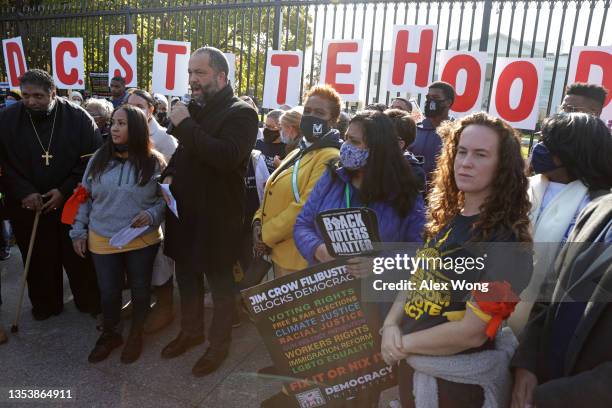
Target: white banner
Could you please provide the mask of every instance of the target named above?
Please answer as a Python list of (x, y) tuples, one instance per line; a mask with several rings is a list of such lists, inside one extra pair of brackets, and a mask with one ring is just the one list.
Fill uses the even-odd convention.
[(544, 60), (540, 58), (498, 58), (495, 72), (489, 113), (506, 121), (515, 128), (526, 130), (534, 130), (538, 119), (538, 105), (543, 80)]
[(188, 92), (188, 64), (190, 56), (190, 42), (184, 42), (163, 40), (157, 39), (154, 43), (154, 47), (152, 89), (153, 93), (160, 93), (164, 95), (178, 96), (182, 96)]
[(83, 48), (83, 38), (67, 38), (51, 37), (52, 61), (53, 77), (56, 87), (60, 89), (85, 89), (84, 61)]
[(360, 90), (362, 59), (363, 43), (362, 39), (350, 40), (332, 40), (328, 39), (324, 41), (322, 58), (321, 63), (321, 77), (320, 82), (332, 86), (341, 96), (343, 101), (348, 102), (357, 102), (361, 99), (359, 94)]
[(295, 106), (299, 103), (302, 60), (302, 51), (280, 51), (269, 49), (266, 67), (266, 71), (264, 84), (263, 103), (263, 108), (277, 109), (284, 105)]
[(109, 81), (109, 87), (112, 78), (118, 76), (124, 78), (127, 87), (137, 87), (137, 34), (131, 34), (129, 35), (111, 35), (109, 41), (109, 69), (108, 73)]
[(7, 75), (9, 86), (11, 88), (19, 88), (19, 78), (27, 71), (27, 67), (24, 50), (21, 37), (7, 39), (2, 41), (4, 59), (5, 63), (5, 71)]

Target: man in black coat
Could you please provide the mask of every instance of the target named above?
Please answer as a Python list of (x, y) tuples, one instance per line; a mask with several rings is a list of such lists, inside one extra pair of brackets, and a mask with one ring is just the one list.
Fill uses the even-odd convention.
[(20, 86), (23, 99), (0, 112), (0, 163), (2, 167), (2, 181), (6, 194), (6, 207), (24, 263), (26, 256), (36, 212), (41, 212), (27, 280), (33, 316), (36, 320), (44, 320), (63, 311), (63, 269), (67, 273), (76, 306), (80, 311), (93, 314), (100, 313), (100, 297), (93, 265), (89, 257), (81, 258), (74, 252), (68, 233), (71, 227), (60, 222), (63, 205), (82, 178), (88, 159), (101, 144), (101, 137), (94, 121), (84, 109), (56, 96), (56, 92), (52, 77), (45, 71), (33, 69), (22, 75)]
[(177, 104), (171, 112), (170, 119), (173, 127), (169, 131), (178, 138), (179, 144), (164, 174), (164, 181), (171, 184), (171, 191), (177, 203), (178, 219), (168, 210), (166, 220), (165, 253), (175, 260), (175, 270), (181, 298), (181, 333), (161, 351), (164, 358), (171, 358), (180, 355), (190, 348), (204, 342), (204, 273), (210, 285), (214, 306), (213, 318), (209, 336), (210, 346), (192, 369), (194, 375), (203, 376), (215, 371), (227, 356), (231, 339), (232, 319), (235, 312), (233, 266), (237, 259), (246, 197), (244, 179), (248, 161), (258, 133), (258, 118), (251, 106), (237, 98), (228, 82), (229, 65), (225, 57), (217, 48), (205, 47), (194, 51), (189, 62), (189, 80), (193, 99), (189, 106)]
[(569, 239), (557, 258), (556, 267), (560, 269), (559, 279), (553, 297), (553, 302), (530, 322), (523, 331), (519, 346), (511, 364), (515, 372), (512, 408), (522, 408), (530, 406), (541, 408), (599, 407), (603, 408), (612, 406), (612, 317), (612, 245), (612, 193), (608, 193), (592, 202), (583, 210)]

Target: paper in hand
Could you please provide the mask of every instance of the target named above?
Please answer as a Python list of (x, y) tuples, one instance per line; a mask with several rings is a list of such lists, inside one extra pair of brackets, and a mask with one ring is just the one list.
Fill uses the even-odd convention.
[(150, 227), (149, 226), (137, 227), (133, 227), (129, 226), (122, 229), (113, 236), (109, 241), (110, 245), (116, 248), (121, 248), (123, 247), (142, 234), (146, 230)]
[(170, 188), (170, 184), (160, 184), (160, 186), (165, 195), (170, 198), (170, 203), (169, 208), (176, 217), (177, 219), (179, 218), (178, 213), (177, 205), (176, 201), (171, 192)]

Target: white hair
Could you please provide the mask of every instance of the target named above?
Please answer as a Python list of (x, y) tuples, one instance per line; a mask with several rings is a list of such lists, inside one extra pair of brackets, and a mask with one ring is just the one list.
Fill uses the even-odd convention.
[(84, 109), (88, 109), (97, 110), (101, 116), (107, 119), (111, 119), (110, 118), (114, 109), (112, 103), (105, 99), (95, 98), (91, 98), (86, 101), (84, 105)]

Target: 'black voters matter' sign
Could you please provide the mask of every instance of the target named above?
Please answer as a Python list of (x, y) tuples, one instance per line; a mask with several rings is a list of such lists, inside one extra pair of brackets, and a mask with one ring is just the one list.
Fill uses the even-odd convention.
[(266, 346), (279, 373), (288, 377), (287, 389), (296, 399), (299, 407), (344, 406), (347, 398), (356, 397), (368, 390), (381, 390), (395, 385), (395, 378), (390, 367), (385, 364), (380, 353), (379, 318), (378, 305), (371, 304), (365, 305), (360, 300), (360, 281), (347, 273), (345, 264), (339, 260), (306, 269), (242, 291), (247, 308), (265, 342)]
[(362, 255), (372, 253), (374, 249), (373, 243), (380, 241), (376, 213), (372, 210), (368, 208), (345, 208), (343, 209), (333, 209), (322, 212), (317, 215), (317, 223), (322, 235), (327, 249), (331, 256), (336, 257)]

